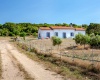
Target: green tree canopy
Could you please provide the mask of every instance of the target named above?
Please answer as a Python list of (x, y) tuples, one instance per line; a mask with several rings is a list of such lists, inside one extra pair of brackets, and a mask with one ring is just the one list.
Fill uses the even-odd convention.
[(54, 36), (53, 38), (52, 36), (52, 41), (54, 46), (57, 45), (59, 46), (62, 42), (63, 41), (59, 38)]
[(94, 33), (96, 36), (97, 34), (100, 35), (100, 24), (93, 23), (89, 23), (91, 24), (87, 27), (87, 33), (90, 34)]

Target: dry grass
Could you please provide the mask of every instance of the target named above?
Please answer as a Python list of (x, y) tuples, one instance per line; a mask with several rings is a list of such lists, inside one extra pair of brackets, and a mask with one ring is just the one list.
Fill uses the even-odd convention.
[[(41, 64), (43, 64), (46, 68), (46, 70), (50, 70), (54, 71), (58, 74), (60, 74), (64, 76), (65, 80), (69, 78), (71, 78), (73, 80), (85, 80), (86, 78), (80, 74), (81, 73), (76, 70), (74, 71), (69, 70), (71, 69), (61, 64), (60, 63), (59, 61), (61, 60), (56, 57), (49, 57), (49, 54), (48, 56), (47, 54), (48, 57), (46, 57), (45, 52), (42, 56), (42, 54), (36, 54), (26, 51), (25, 52), (22, 48), (21, 50), (17, 45), (17, 47), (21, 52), (22, 53), (23, 53), (33, 60), (37, 61)], [(56, 58), (58, 62), (57, 63), (56, 65), (56, 60), (55, 60)], [(21, 46), (20, 45), (20, 47), (21, 47)], [(87, 80), (88, 80), (88, 79), (87, 78)]]
[(4, 37), (0, 36), (0, 40), (10, 40), (11, 37)]
[[(86, 55), (91, 55), (92, 50), (91, 49), (85, 50), (84, 50), (85, 56), (84, 56), (83, 53), (83, 51), (79, 49), (80, 50), (74, 50), (75, 53), (74, 57), (76, 55), (80, 57), (80, 58), (83, 58), (83, 60), (82, 59), (75, 58), (71, 58), (73, 57), (73, 53), (73, 50), (67, 49), (68, 47), (72, 46), (74, 46), (69, 44), (74, 44), (75, 46), (75, 42), (72, 40), (65, 40), (64, 38), (62, 45), (61, 43), (61, 48), (60, 48), (61, 50), (69, 52), (67, 54), (68, 56), (64, 55), (64, 56), (61, 56), (62, 62), (65, 62), (66, 65), (66, 62), (69, 66), (70, 65), (81, 68), (84, 70), (84, 69), (86, 70), (82, 72), (86, 72), (83, 74), (88, 74), (86, 73), (93, 71), (91, 72), (95, 72), (92, 74), (97, 73), (99, 73), (100, 71), (100, 63), (98, 62), (93, 62), (86, 60), (84, 60), (84, 58), (82, 57), (88, 56)], [(45, 55), (45, 54), (48, 55), (46, 54), (53, 56), (51, 57), (55, 58), (59, 59), (59, 60), (57, 65), (58, 67), (58, 63), (59, 64), (62, 64), (60, 63), (59, 62), (60, 61), (60, 57), (59, 53), (58, 46), (53, 47), (52, 44), (51, 40), (47, 39), (49, 40), (44, 39), (46, 40), (34, 40), (23, 42), (22, 40), (22, 44), (24, 44), (24, 48), (26, 44), (27, 45), (25, 49), (27, 50), (29, 48), (33, 49), (34, 52), (33, 46), (34, 48), (35, 46), (35, 52), (38, 53)], [(98, 50), (94, 49), (95, 53), (95, 55), (94, 59), (97, 59), (97, 57), (99, 61), (100, 56), (99, 58), (100, 53), (99, 55), (100, 50)], [(48, 57), (47, 58), (43, 56), (38, 57), (46, 61), (51, 61), (51, 63), (53, 63), (51, 59), (49, 60), (47, 59)], [(78, 74), (77, 69), (73, 75), (77, 74), (75, 75), (79, 75), (79, 73), (82, 74), (79, 72)], [(63, 70), (58, 70), (58, 72), (56, 71), (58, 73), (64, 73), (62, 72)], [(69, 71), (68, 72), (71, 70), (68, 68), (65, 68)], [(50, 48), (54, 49), (50, 51), (49, 49), (52, 49)], [(32, 57), (32, 55), (28, 54), (28, 55)], [(70, 55), (72, 56), (72, 57), (67, 57)], [(90, 64), (95, 64), (93, 65)], [(64, 72), (65, 71), (67, 70), (64, 70)], [(63, 53), (61, 54), (63, 55)], [(66, 69), (64, 68), (62, 68), (64, 69)], [(80, 78), (79, 76), (78, 78)], [(99, 56), (96, 56), (97, 55)], [(72, 74), (71, 75), (72, 77)]]
[[(75, 41), (71, 39), (63, 39), (62, 42), (60, 49), (58, 49), (58, 46), (54, 46), (53, 48), (52, 43), (50, 39), (46, 39), (40, 40), (42, 39), (38, 40), (32, 40), (31, 38), (31, 41), (29, 40), (25, 42), (21, 43), (27, 45), (26, 47), (33, 49), (33, 47), (35, 48), (38, 53), (46, 54), (50, 55), (53, 54), (53, 56), (60, 57), (59, 53), (60, 54), (61, 53), (62, 60), (63, 60), (71, 64), (73, 64), (83, 68), (88, 68), (88, 66), (92, 65), (90, 64), (95, 64), (93, 65), (95, 69), (99, 72), (100, 70), (100, 62), (96, 62), (99, 61), (100, 61), (100, 49), (93, 49), (93, 50), (88, 47), (90, 46), (86, 45), (86, 48), (88, 49), (83, 49), (84, 46), (80, 46), (76, 47)], [(93, 59), (95, 61), (90, 61)], [(72, 47), (75, 46), (75, 48)]]
[(0, 79), (2, 76), (2, 66), (1, 55), (1, 51), (0, 53)]

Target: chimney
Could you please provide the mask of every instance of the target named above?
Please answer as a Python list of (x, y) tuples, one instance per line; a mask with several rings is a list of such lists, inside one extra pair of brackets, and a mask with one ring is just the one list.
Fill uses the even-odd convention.
[(73, 27), (72, 24), (73, 23), (70, 23), (70, 27)]

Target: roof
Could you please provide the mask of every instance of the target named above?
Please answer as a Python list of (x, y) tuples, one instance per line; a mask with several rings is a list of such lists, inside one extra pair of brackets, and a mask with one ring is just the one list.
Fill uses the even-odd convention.
[(60, 26), (51, 26), (52, 29), (70, 29), (74, 30), (74, 28), (72, 27)]
[(51, 30), (51, 28), (49, 27), (41, 27), (38, 29), (45, 30)]
[(85, 29), (83, 28), (75, 28), (76, 31), (85, 31)]
[(59, 29), (63, 29), (72, 30), (81, 31), (85, 31), (85, 29), (83, 28), (76, 28), (63, 26), (53, 26), (49, 27), (41, 27), (38, 29), (45, 30), (50, 30)]

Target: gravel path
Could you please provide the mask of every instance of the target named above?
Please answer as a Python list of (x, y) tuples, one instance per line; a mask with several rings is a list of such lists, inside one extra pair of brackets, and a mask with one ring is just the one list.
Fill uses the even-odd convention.
[[(27, 72), (32, 77), (36, 80), (64, 80), (61, 78), (63, 77), (59, 75), (54, 72), (48, 70), (40, 64), (39, 63), (34, 61), (30, 59), (25, 55), (20, 53), (16, 48), (7, 41), (5, 40), (1, 40), (0, 43), (0, 48), (2, 55), (1, 54), (2, 59), (3, 71), (3, 79), (1, 80), (23, 80), (23, 78), (22, 73), (19, 72), (16, 66), (13, 65), (16, 64), (14, 60), (13, 62), (14, 58), (12, 61), (12, 58), (8, 55), (13, 55), (17, 60), (23, 67)], [(2, 47), (1, 45), (2, 43)], [(20, 74), (17, 74), (18, 73)]]

